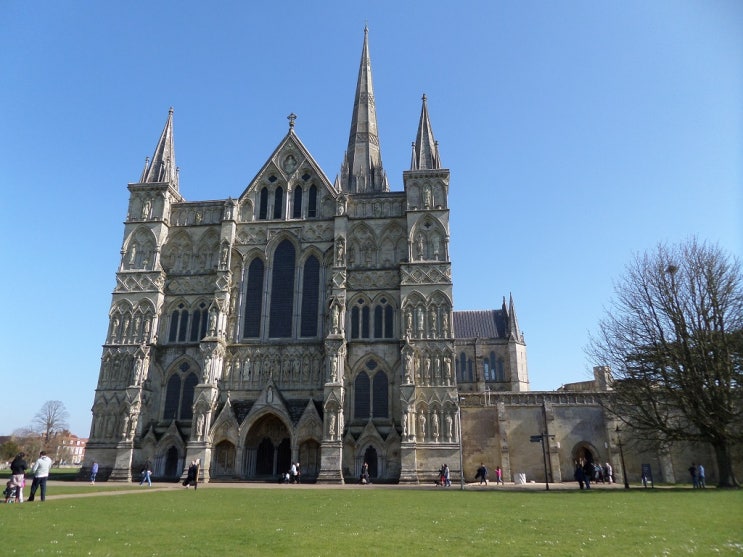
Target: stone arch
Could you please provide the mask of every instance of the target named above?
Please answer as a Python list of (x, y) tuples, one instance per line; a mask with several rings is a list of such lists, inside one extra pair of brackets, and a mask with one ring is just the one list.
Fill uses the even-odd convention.
[(244, 450), (243, 475), (249, 479), (275, 479), (279, 473), (288, 471), (291, 463), (292, 428), (287, 419), (273, 410), (266, 410), (253, 417), (248, 424), (244, 424), (243, 441)]
[(423, 260), (444, 261), (448, 259), (446, 248), (446, 242), (448, 235), (442, 223), (437, 219), (429, 215), (427, 215), (417, 221), (412, 228), (409, 240), (412, 247), (412, 260), (416, 261)]
[(163, 248), (161, 263), (163, 269), (169, 272), (184, 272), (190, 270), (193, 256), (193, 242), (191, 237), (184, 229), (175, 233), (167, 242)]
[(220, 240), (219, 235), (214, 229), (210, 229), (203, 234), (198, 242), (195, 254), (198, 267), (204, 270), (217, 270), (219, 263), (219, 242)]
[(362, 222), (355, 225), (351, 230), (347, 240), (347, 256), (348, 266), (361, 267), (372, 267), (377, 265), (377, 238), (372, 228), (365, 223)]
[(385, 266), (398, 263), (405, 258), (405, 251), (406, 245), (404, 229), (396, 223), (393, 223), (384, 228), (381, 234), (379, 259), (381, 264)]
[(593, 444), (587, 441), (581, 441), (575, 444), (571, 452), (571, 456), (574, 464), (594, 463), (600, 463), (600, 458), (599, 453)]
[(213, 456), (211, 462), (210, 478), (230, 478), (236, 475), (237, 452), (234, 444), (226, 439), (215, 444), (213, 450)]
[(122, 270), (134, 269), (143, 270), (152, 270), (154, 267), (157, 241), (151, 229), (144, 226), (140, 226), (133, 231), (126, 240), (124, 247), (124, 254), (121, 266)]

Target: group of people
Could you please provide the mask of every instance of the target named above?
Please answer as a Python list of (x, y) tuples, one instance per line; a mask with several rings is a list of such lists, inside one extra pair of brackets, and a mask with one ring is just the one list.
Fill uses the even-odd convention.
[(447, 487), (451, 486), (450, 476), (450, 472), (449, 468), (447, 464), (443, 464), (439, 472), (439, 479), (434, 483), (438, 486)]
[(286, 483), (299, 484), (301, 477), (301, 468), (300, 463), (298, 460), (296, 463), (292, 462), (290, 468), (287, 472), (280, 474), (279, 479), (279, 483)]
[(705, 488), (706, 486), (705, 470), (703, 465), (700, 464), (696, 465), (692, 463), (689, 469), (692, 481), (693, 488)]
[[(480, 485), (488, 485), (488, 478), (489, 472), (486, 466), (482, 462), (476, 471), (475, 480), (476, 482), (479, 478)], [(501, 467), (497, 465), (495, 472), (495, 477), (496, 485), (504, 485), (503, 476), (503, 472)]]
[[(11, 471), (11, 478), (7, 483), (4, 491), (5, 501), (7, 503), (13, 502), (20, 503), (24, 502), (23, 491), (25, 487), (25, 476), (28, 465), (25, 459), (25, 453), (20, 452), (11, 463), (10, 467)], [(28, 502), (34, 501), (37, 490), (40, 490), (40, 495), (41, 501), (45, 501), (46, 495), (47, 480), (52, 466), (52, 460), (47, 456), (45, 451), (41, 451), (38, 459), (31, 465), (30, 472), (33, 476)]]
[(588, 461), (583, 462), (577, 462), (574, 474), (574, 479), (578, 482), (580, 489), (591, 489), (591, 482), (598, 483), (614, 483), (613, 469), (610, 463), (606, 462), (604, 466)]

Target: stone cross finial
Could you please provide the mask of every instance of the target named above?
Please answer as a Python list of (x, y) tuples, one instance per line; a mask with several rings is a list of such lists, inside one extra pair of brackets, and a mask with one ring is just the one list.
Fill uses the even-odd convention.
[(293, 129), (295, 124), (294, 124), (297, 117), (294, 113), (292, 113), (286, 118), (289, 120), (290, 124), (289, 123), (290, 129)]

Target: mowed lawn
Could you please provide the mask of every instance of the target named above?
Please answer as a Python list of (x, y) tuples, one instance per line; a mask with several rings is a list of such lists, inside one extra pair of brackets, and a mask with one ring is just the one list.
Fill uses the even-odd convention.
[(336, 489), (316, 486), (294, 486), (235, 488), (211, 484), (195, 491), (175, 488), (159, 491), (142, 488), (135, 493), (119, 494), (112, 492), (91, 497), (64, 498), (51, 487), (46, 502), (0, 505), (0, 527), (4, 540), (1, 554), (36, 555), (242, 555), (346, 556), (397, 555), (485, 555), (524, 556), (743, 555), (743, 490), (652, 489), (572, 491), (518, 491), (438, 489), (393, 489), (377, 486)]

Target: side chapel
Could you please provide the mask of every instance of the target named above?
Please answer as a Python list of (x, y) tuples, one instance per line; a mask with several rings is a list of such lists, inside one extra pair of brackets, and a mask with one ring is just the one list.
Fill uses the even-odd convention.
[(529, 391), (526, 349), (511, 298), (497, 310), (456, 312), (453, 308), (449, 216), (450, 173), (441, 163), (424, 94), (409, 170), (402, 172), (403, 191), (391, 191), (381, 158), (368, 41), (365, 28), (348, 144), (339, 174), (331, 183), (295, 132), (294, 114), (289, 117), (289, 130), (239, 197), (214, 201), (187, 201), (181, 194), (175, 157), (172, 108), (153, 154), (136, 183), (129, 184), (130, 198), (94, 402), (86, 461), (98, 460), (102, 477), (127, 481), (148, 461), (156, 477), (177, 479), (192, 459), (200, 459), (203, 480), (272, 480), (299, 460), (305, 479), (339, 483), (356, 479), (365, 461), (374, 481), (418, 483), (429, 478), (445, 461), (458, 478), (462, 430), (460, 404), (468, 393)]

